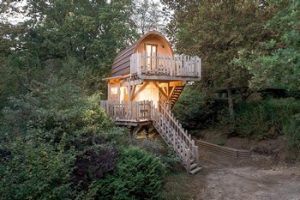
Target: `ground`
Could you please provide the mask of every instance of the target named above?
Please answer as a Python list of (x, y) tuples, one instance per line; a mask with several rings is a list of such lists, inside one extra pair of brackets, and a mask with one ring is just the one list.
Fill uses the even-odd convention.
[(280, 162), (274, 161), (274, 156), (270, 155), (262, 155), (257, 153), (253, 153), (252, 158), (248, 160), (238, 161), (230, 161), (223, 158), (218, 158), (207, 154), (207, 156), (201, 159), (203, 167), (203, 170), (196, 175), (189, 175), (184, 172), (180, 172), (174, 175), (169, 176), (166, 182), (164, 195), (166, 199), (179, 200), (193, 199), (194, 200), (279, 200), (300, 200), (300, 164), (287, 164), (284, 162)]
[(217, 200), (221, 199), (236, 200), (244, 199), (251, 200), (300, 200), (300, 176), (299, 169), (286, 167), (275, 167), (271, 169), (258, 169), (254, 167), (241, 167), (237, 168), (222, 168), (211, 170), (205, 177), (205, 183), (199, 195), (196, 195), (195, 199), (202, 200), (210, 199), (211, 200)]
[(288, 200), (300, 200), (300, 166), (295, 166), (277, 165), (266, 168), (261, 166), (245, 165), (235, 167), (233, 166), (224, 166), (213, 163), (206, 162), (204, 165), (204, 169), (196, 175), (188, 175), (184, 172), (168, 177), (166, 185), (165, 197), (168, 199), (184, 199), (207, 200)]

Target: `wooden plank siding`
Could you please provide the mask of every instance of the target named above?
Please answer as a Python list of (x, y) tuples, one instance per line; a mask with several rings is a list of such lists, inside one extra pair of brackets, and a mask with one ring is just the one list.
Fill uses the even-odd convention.
[(129, 68), (130, 66), (130, 58), (133, 53), (136, 46), (136, 44), (135, 44), (130, 47), (120, 52), (115, 59), (112, 66), (112, 76), (115, 76), (129, 74), (130, 72)]
[(162, 53), (166, 54), (168, 51), (167, 55), (172, 57), (173, 53), (173, 52), (170, 44), (164, 36), (160, 33), (155, 31), (151, 31), (143, 36), (135, 43), (129, 47), (121, 51), (116, 57), (112, 65), (111, 77), (113, 77), (123, 75), (130, 74), (130, 59), (133, 54), (137, 52), (143, 53), (144, 51), (144, 45), (147, 43), (155, 41), (156, 44), (160, 46), (158, 50), (159, 51), (158, 54)]

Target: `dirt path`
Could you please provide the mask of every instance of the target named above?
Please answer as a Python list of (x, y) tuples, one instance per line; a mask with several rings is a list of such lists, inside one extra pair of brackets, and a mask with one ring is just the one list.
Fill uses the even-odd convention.
[(300, 166), (298, 165), (291, 166), (276, 164), (273, 163), (271, 159), (263, 156), (254, 157), (250, 160), (244, 162), (236, 163), (229, 161), (223, 157), (218, 159), (209, 154), (205, 154), (209, 159), (202, 160), (203, 170), (194, 176), (183, 172), (169, 177), (166, 184), (165, 195), (165, 199), (176, 200), (248, 200), (300, 200)]
[(196, 197), (195, 199), (202, 200), (242, 200), (300, 200), (300, 168), (279, 167), (268, 169), (258, 169), (254, 167), (240, 167), (238, 168), (220, 168), (211, 170), (205, 177), (205, 182), (204, 186)]

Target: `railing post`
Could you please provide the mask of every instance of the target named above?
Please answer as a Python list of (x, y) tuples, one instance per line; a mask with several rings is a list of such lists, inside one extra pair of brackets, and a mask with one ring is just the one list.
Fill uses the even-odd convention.
[(176, 144), (176, 130), (174, 130), (173, 137), (173, 147), (175, 151), (176, 152), (177, 152), (176, 149), (177, 151)]
[(140, 60), (141, 55), (142, 54), (138, 53), (136, 55), (136, 70), (139, 77), (141, 74), (141, 58)]
[(188, 173), (190, 170), (190, 157), (191, 153), (190, 155), (190, 149), (187, 149), (187, 154), (185, 160), (186, 164), (185, 162), (186, 166), (186, 169)]
[(201, 75), (202, 70), (201, 72), (202, 64), (201, 58), (198, 58), (198, 77), (202, 78), (202, 73)]
[(195, 159), (197, 164), (199, 164), (199, 153), (198, 146), (195, 145), (193, 150), (194, 152)]

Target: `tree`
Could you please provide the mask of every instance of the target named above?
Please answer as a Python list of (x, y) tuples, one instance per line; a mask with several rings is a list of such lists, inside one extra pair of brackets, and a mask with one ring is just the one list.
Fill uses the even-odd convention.
[[(67, 79), (71, 79), (76, 82), (88, 91), (92, 93), (100, 89), (104, 90), (105, 86), (102, 80), (110, 71), (113, 59), (119, 50), (124, 48), (134, 40), (137, 35), (135, 29), (131, 27), (132, 21), (130, 17), (132, 14), (132, 0), (113, 1), (108, 5), (105, 0), (86, 1), (82, 0), (69, 0), (65, 1), (57, 0), (49, 1), (33, 0), (26, 3), (27, 14), (30, 20), (26, 21), (23, 25), (10, 25), (7, 23), (1, 25), (1, 42), (0, 46), (1, 50), (1, 58), (2, 62), (1, 71), (6, 71), (9, 80), (17, 80), (12, 82), (17, 85), (14, 87), (19, 91), (26, 92), (31, 80), (36, 79), (43, 82), (44, 72), (49, 74), (62, 75)], [(12, 93), (4, 91), (0, 94), (0, 99), (5, 99)], [(9, 81), (0, 86), (6, 88), (10, 88)], [(22, 27), (22, 31), (18, 31), (18, 27)], [(5, 63), (9, 63), (9, 67), (4, 66)], [(6, 12), (5, 8), (2, 12)]]
[(161, 30), (163, 25), (162, 26), (163, 13), (160, 7), (159, 3), (156, 3), (152, 0), (138, 1), (136, 0), (134, 6), (134, 10), (133, 19), (136, 25), (138, 31), (142, 34), (144, 34), (149, 31), (154, 30)]
[(205, 88), (212, 90), (216, 88), (226, 88), (228, 95), (228, 107), (231, 118), (234, 119), (233, 101), (232, 94), (232, 88), (236, 87), (247, 86), (249, 77), (248, 72), (245, 68), (233, 64), (232, 60), (238, 56), (240, 51), (246, 48), (254, 48), (258, 45), (258, 41), (262, 38), (268, 37), (268, 30), (264, 29), (265, 21), (270, 17), (271, 11), (270, 7), (261, 8), (261, 4), (257, 1), (233, 0), (217, 1), (202, 1), (164, 0), (164, 3), (175, 11), (173, 20), (169, 26), (169, 33), (176, 33), (175, 43), (177, 52), (192, 55), (197, 55), (202, 58), (204, 68), (202, 84)]
[(300, 90), (300, 35), (299, 30), (300, 22), (299, 24), (300, 14), (300, 3), (296, 0), (289, 1), (283, 0), (276, 1), (273, 1), (273, 5), (279, 10), (266, 24), (265, 28), (271, 32), (271, 37), (262, 39), (256, 48), (249, 48), (240, 52), (239, 56), (234, 63), (248, 69), (251, 75), (250, 86), (256, 88), (272, 87), (293, 90)]

